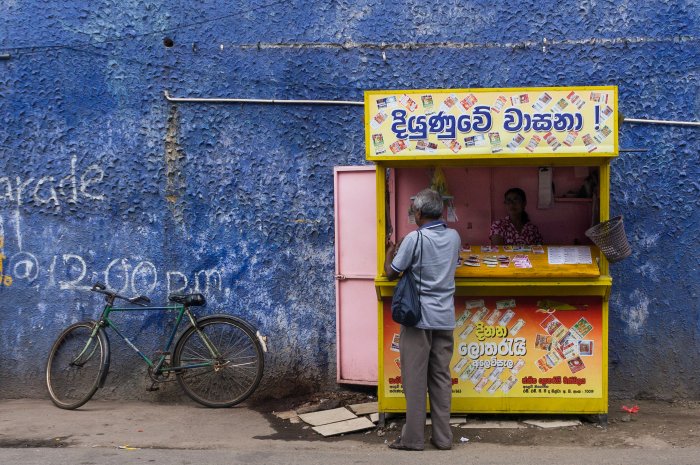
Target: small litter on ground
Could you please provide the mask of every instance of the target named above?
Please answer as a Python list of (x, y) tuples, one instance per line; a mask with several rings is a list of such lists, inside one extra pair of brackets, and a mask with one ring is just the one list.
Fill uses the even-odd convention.
[(630, 407), (623, 405), (621, 408), (621, 410), (631, 414), (639, 413), (637, 412), (640, 410), (638, 406), (636, 405)]

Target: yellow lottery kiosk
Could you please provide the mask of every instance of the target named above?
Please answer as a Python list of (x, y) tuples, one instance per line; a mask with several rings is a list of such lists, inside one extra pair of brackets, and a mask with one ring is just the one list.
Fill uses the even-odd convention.
[[(618, 155), (617, 87), (540, 88), (367, 91), (365, 95), (366, 159), (376, 164), (378, 255), (375, 284), (378, 298), (379, 342), (378, 400), (380, 413), (405, 411), (399, 360), (399, 327), (391, 318), (391, 298), (396, 282), (387, 280), (383, 271), (386, 240), (396, 240), (416, 228), (408, 214), (412, 194), (431, 185), (443, 194), (447, 224), (459, 232), (463, 245), (456, 275), (454, 353), (451, 363), (454, 413), (547, 413), (599, 415), (601, 422), (607, 419), (608, 385), (608, 301), (612, 283), (607, 259), (584, 233), (593, 225), (609, 219), (610, 161)], [(544, 245), (524, 244), (490, 246), (490, 223), (506, 216), (503, 193), (514, 186), (527, 193), (527, 212), (543, 237)]]

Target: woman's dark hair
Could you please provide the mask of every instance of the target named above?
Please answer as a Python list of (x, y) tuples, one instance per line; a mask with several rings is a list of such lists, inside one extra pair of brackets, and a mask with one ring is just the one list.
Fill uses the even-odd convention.
[[(514, 194), (518, 196), (521, 200), (524, 206), (526, 203), (526, 195), (524, 191), (520, 188), (515, 187), (507, 190), (504, 195), (504, 198), (508, 196), (508, 194)], [(529, 216), (523, 206), (523, 210), (521, 216), (522, 223), (525, 224), (529, 222)]]

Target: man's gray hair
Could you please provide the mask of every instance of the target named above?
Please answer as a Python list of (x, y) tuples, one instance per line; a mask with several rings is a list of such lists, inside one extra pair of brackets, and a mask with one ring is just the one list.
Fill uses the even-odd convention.
[(428, 188), (419, 192), (415, 197), (413, 203), (416, 210), (421, 212), (422, 216), (432, 219), (437, 219), (442, 216), (444, 204), (443, 203), (442, 196), (436, 191)]

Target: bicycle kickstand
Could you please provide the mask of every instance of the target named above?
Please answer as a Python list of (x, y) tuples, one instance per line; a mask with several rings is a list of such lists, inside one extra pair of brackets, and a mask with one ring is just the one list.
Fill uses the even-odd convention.
[(157, 382), (153, 381), (150, 387), (146, 388), (146, 391), (153, 392), (153, 391), (157, 391), (160, 389)]

